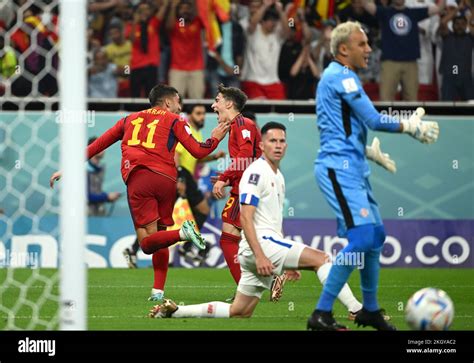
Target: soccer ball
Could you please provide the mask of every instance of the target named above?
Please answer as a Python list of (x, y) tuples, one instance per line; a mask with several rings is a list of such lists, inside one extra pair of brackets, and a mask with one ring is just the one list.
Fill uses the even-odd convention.
[(414, 330), (432, 330), (439, 331), (448, 329), (452, 322), (454, 314), (454, 307), (452, 301), (445, 291), (434, 288), (423, 288), (412, 295), (408, 301), (406, 308), (406, 320), (409, 326)]

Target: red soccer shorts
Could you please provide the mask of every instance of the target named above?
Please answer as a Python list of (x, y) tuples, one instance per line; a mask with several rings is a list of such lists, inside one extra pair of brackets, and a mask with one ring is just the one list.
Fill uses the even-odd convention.
[(242, 89), (248, 97), (250, 99), (263, 98), (268, 99), (279, 100), (283, 100), (286, 98), (285, 89), (282, 83), (277, 83), (266, 85), (262, 85), (258, 83), (249, 81), (243, 81), (242, 84)]
[(143, 227), (156, 221), (161, 225), (170, 226), (175, 225), (172, 216), (174, 206), (176, 199), (176, 181), (168, 177), (145, 168), (139, 168), (132, 171), (127, 182), (127, 195), (129, 207), (135, 228)]
[(223, 210), (222, 215), (222, 222), (228, 223), (240, 229), (242, 229), (240, 221), (240, 209), (239, 196), (236, 194), (231, 193), (231, 194)]

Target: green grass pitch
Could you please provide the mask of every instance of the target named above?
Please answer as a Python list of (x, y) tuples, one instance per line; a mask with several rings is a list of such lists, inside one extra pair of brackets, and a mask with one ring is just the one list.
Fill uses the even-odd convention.
[[(277, 303), (268, 302), (268, 292), (265, 293), (252, 318), (247, 319), (151, 319), (146, 316), (153, 303), (148, 301), (152, 279), (152, 269), (147, 268), (138, 270), (116, 269), (88, 269), (88, 329), (93, 330), (304, 330), (307, 318), (313, 309), (322, 288), (314, 273), (305, 271), (300, 281), (286, 284), (282, 299)], [(379, 297), (380, 306), (386, 309), (398, 329), (407, 329), (404, 319), (403, 309), (410, 295), (420, 288), (431, 286), (445, 290), (453, 300), (455, 308), (455, 317), (451, 330), (474, 330), (474, 269), (392, 269), (386, 268), (381, 270)], [(37, 278), (31, 278), (31, 270), (17, 269), (12, 276), (7, 276), (6, 270), (0, 270), (1, 289), (0, 294), (0, 329), (5, 329), (7, 312), (15, 316), (15, 325), (18, 329), (27, 327), (34, 312), (34, 306), (28, 303), (18, 304), (20, 294), (25, 294), (29, 302), (36, 302), (45, 297), (37, 315), (45, 321), (49, 321), (57, 309), (57, 303), (45, 293), (45, 282)], [(173, 299), (178, 303), (193, 304), (214, 301), (223, 301), (233, 295), (235, 286), (227, 269), (191, 269), (170, 268), (167, 281), (166, 296)], [(334, 312), (337, 319), (352, 329), (358, 329), (352, 322), (348, 321), (346, 309), (337, 301)], [(357, 273), (352, 273), (350, 284), (356, 296), (360, 299), (359, 277)], [(27, 282), (31, 286), (22, 292), (17, 282)], [(56, 271), (41, 269), (41, 275), (52, 276)], [(51, 290), (57, 294), (58, 286), (56, 281)], [(38, 324), (33, 329), (44, 329), (44, 325)]]

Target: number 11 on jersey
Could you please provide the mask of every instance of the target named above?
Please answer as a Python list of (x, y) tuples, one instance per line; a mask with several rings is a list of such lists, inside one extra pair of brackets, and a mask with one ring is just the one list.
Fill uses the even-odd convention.
[(159, 122), (157, 119), (147, 125), (147, 127), (149, 130), (147, 136), (146, 141), (142, 141), (138, 139), (138, 135), (144, 119), (140, 117), (130, 122), (134, 127), (132, 133), (132, 138), (127, 141), (127, 146), (132, 146), (141, 145), (146, 148), (154, 148), (156, 144), (152, 142), (156, 129), (156, 127)]

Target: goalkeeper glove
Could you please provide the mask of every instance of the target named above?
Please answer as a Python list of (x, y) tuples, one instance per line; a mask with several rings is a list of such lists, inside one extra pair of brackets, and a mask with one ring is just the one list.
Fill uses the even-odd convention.
[(373, 141), (371, 146), (366, 146), (365, 153), (367, 158), (373, 161), (387, 170), (393, 173), (397, 172), (396, 171), (396, 163), (390, 158), (389, 154), (382, 152), (380, 148), (380, 142), (376, 136)]
[(419, 106), (413, 115), (409, 119), (400, 121), (403, 125), (403, 132), (408, 134), (423, 143), (433, 143), (437, 141), (439, 133), (439, 127), (437, 122), (429, 121), (421, 121), (421, 117), (425, 114), (425, 110)]

